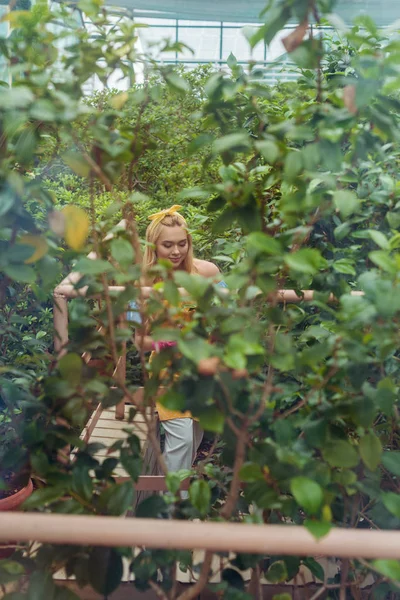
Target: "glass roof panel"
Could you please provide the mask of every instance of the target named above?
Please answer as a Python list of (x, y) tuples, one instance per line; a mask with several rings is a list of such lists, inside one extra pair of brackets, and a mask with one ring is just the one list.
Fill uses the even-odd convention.
[[(238, 22), (242, 23), (251, 22), (260, 22), (260, 14), (267, 4), (267, 0), (252, 0), (248, 3), (241, 0), (115, 0), (105, 0), (106, 5), (126, 8), (131, 11), (135, 11), (136, 16), (177, 19)], [(347, 22), (352, 21), (357, 15), (367, 14), (373, 18), (379, 26), (389, 25), (400, 18), (400, 0), (338, 0), (334, 10), (338, 14)], [(68, 4), (74, 4), (79, 0), (68, 0)]]
[[(144, 16), (156, 16), (153, 11), (158, 11), (160, 17), (196, 20), (224, 21), (245, 23), (246, 22), (259, 22), (259, 15), (267, 4), (267, 0), (252, 0), (248, 3), (241, 0), (118, 0), (106, 0), (106, 4), (125, 7), (131, 10), (140, 10)], [(359, 14), (368, 14), (381, 26), (388, 25), (400, 18), (400, 0), (338, 0), (334, 12), (338, 13), (344, 20), (350, 21)]]

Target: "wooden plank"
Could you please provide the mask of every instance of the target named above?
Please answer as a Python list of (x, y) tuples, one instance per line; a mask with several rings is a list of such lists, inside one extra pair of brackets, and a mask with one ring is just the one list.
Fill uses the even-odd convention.
[[(109, 439), (115, 439), (113, 440), (123, 439), (127, 438), (127, 433), (121, 430), (113, 429), (107, 430), (109, 429), (98, 429), (97, 427), (92, 436), (91, 441), (98, 441), (104, 439), (104, 443), (109, 444)], [(133, 432), (136, 433), (136, 431)]]
[[(156, 453), (152, 444), (146, 439), (143, 445), (143, 463), (142, 476), (161, 476), (164, 480), (164, 476), (160, 472)], [(135, 512), (137, 507), (142, 501), (151, 496), (154, 495), (154, 491), (146, 490), (140, 491), (140, 489), (136, 495)], [(160, 443), (160, 428), (158, 418), (155, 429), (156, 438), (159, 445)]]
[[(124, 384), (126, 380), (126, 342), (124, 342), (122, 346), (122, 353), (118, 360), (116, 368), (113, 374), (114, 379), (121, 384)], [(121, 402), (115, 406), (115, 418), (118, 419), (123, 420), (125, 415), (125, 398), (123, 398)], [(125, 323), (123, 318), (119, 318), (118, 328), (124, 328)]]
[(142, 428), (146, 426), (145, 420), (135, 420), (129, 424), (127, 421), (123, 422), (119, 421), (107, 419), (100, 418), (96, 425), (96, 431), (98, 430), (107, 429), (122, 430), (122, 428), (131, 428), (135, 429), (136, 426)]
[(90, 418), (88, 423), (85, 428), (83, 433), (84, 435), (81, 434), (81, 438), (86, 442), (88, 442), (98, 421), (100, 418), (102, 411), (102, 407), (99, 403), (95, 411)]

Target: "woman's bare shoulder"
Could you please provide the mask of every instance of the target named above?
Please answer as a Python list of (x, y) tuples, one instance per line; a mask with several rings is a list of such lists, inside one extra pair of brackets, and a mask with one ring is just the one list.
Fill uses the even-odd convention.
[(214, 277), (220, 273), (219, 268), (213, 263), (209, 261), (198, 259), (194, 259), (194, 264), (198, 271), (198, 273), (204, 277)]

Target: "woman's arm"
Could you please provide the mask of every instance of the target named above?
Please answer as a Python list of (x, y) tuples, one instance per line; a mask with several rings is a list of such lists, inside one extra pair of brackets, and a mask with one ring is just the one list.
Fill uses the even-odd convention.
[(135, 345), (139, 352), (140, 351), (145, 352), (149, 352), (153, 350), (153, 346), (154, 346), (152, 337), (150, 336), (145, 332), (137, 331), (136, 329), (134, 340)]

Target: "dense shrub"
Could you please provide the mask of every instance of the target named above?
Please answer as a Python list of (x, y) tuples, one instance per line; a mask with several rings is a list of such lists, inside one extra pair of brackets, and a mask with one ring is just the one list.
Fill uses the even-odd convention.
[[(4, 44), (7, 59), (24, 68), (15, 68), (13, 87), (1, 94), (0, 117), (4, 141), (0, 165), (0, 299), (6, 351), (0, 382), (7, 403), (22, 416), (21, 447), (30, 454), (28, 467), (37, 487), (25, 508), (75, 514), (121, 515), (134, 506), (133, 487), (142, 469), (140, 445), (134, 431), (116, 443), (104, 464), (95, 456), (96, 446), (77, 439), (96, 401), (109, 408), (126, 396), (143, 416), (158, 392), (167, 408), (191, 411), (208, 433), (223, 440), (216, 457), (205, 457), (192, 472), (189, 499), (179, 497), (180, 474), (167, 474), (168, 494), (141, 502), (135, 514), (142, 517), (244, 521), (261, 525), (280, 522), (289, 531), (288, 523), (305, 526), (317, 539), (328, 535), (331, 527), (396, 529), (400, 528), (398, 404), (399, 374), (398, 337), (400, 311), (399, 288), (399, 102), (397, 98), (399, 41), (380, 34), (370, 20), (363, 17), (330, 52), (320, 36), (305, 38), (308, 21), (331, 9), (328, 1), (271, 2), (263, 24), (248, 42), (269, 41), (290, 18), (301, 23), (286, 42), (300, 71), (299, 85), (267, 87), (256, 64), (245, 71), (232, 56), (225, 72), (178, 73), (171, 67), (156, 67), (145, 85), (126, 92), (99, 94), (82, 102), (84, 84), (95, 72), (103, 78), (135, 59), (135, 24), (109, 31), (107, 17), (88, 1), (82, 8), (95, 21), (99, 35), (94, 39), (70, 21), (76, 41), (59, 57), (49, 27), (55, 17), (41, 4), (17, 18), (14, 33)], [(14, 579), (26, 568), (36, 570), (29, 583), (28, 597), (48, 594), (56, 598), (67, 592), (56, 590), (49, 574), (64, 566), (81, 587), (88, 583), (106, 597), (120, 584), (123, 556), (127, 557), (138, 590), (156, 589), (160, 597), (195, 598), (209, 581), (213, 552), (204, 554), (201, 583), (180, 595), (173, 584), (178, 563), (195, 570), (192, 554), (175, 551), (83, 548), (43, 546), (4, 571)], [(149, 211), (174, 202), (184, 203), (201, 257), (218, 257), (230, 290), (228, 296), (209, 281), (159, 265), (161, 280), (145, 307), (138, 289), (140, 274), (140, 238)], [(132, 330), (118, 326), (131, 299), (136, 299), (153, 323), (153, 337), (178, 342), (152, 360), (140, 353), (146, 405), (135, 401), (138, 375), (125, 383), (95, 372), (80, 359), (84, 352), (109, 360), (114, 369)], [(49, 313), (42, 311), (61, 272), (73, 267), (85, 276), (82, 282), (96, 301), (76, 297), (70, 307), (70, 340), (63, 354), (44, 355), (38, 337), (35, 351), (18, 355), (25, 333), (20, 316), (46, 321)], [(313, 558), (237, 555), (227, 557), (218, 591), (224, 598), (250, 598), (241, 576), (232, 570), (252, 568), (252, 584), (259, 585), (261, 574), (274, 583), (289, 581), (305, 566), (322, 581), (322, 568)], [(357, 594), (367, 573), (373, 573), (376, 594), (394, 598), (400, 563), (386, 560), (365, 561), (356, 559), (342, 562), (340, 580), (325, 581), (318, 593)], [(185, 287), (195, 308), (181, 330), (174, 325), (183, 318), (179, 289)], [(119, 485), (113, 474), (119, 463), (133, 480)], [(76, 459), (58, 460), (66, 443), (76, 447)], [(281, 288), (297, 291), (297, 301), (282, 303)], [(163, 471), (165, 464), (150, 428), (150, 441)], [(124, 231), (114, 226), (122, 215), (128, 224)], [(302, 296), (305, 289), (315, 290), (310, 304)], [(125, 286), (124, 291), (109, 291), (109, 283)], [(55, 9), (59, 18), (70, 18), (63, 7)], [(98, 255), (94, 261), (85, 257), (92, 248)], [(350, 58), (350, 68), (338, 72)], [(109, 560), (114, 569), (101, 568)]]

